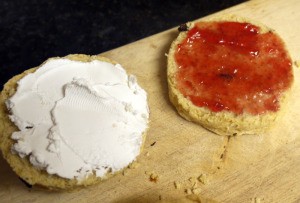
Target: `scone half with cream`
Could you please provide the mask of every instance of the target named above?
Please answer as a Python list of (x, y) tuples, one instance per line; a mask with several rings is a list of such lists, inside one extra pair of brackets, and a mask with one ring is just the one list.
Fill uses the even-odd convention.
[(136, 159), (142, 149), (148, 124), (149, 112), (146, 93), (138, 84), (136, 78), (132, 75), (128, 75), (121, 65), (101, 56), (92, 56), (75, 54), (60, 58), (50, 58), (39, 67), (30, 69), (21, 74), (14, 77), (5, 84), (1, 93), (0, 114), (1, 123), (0, 130), (0, 148), (4, 157), (15, 172), (24, 180), (32, 185), (39, 185), (51, 189), (70, 189), (80, 186), (87, 186), (103, 180), (123, 170)]
[(168, 54), (168, 63), (167, 72), (170, 101), (174, 104), (179, 114), (186, 119), (199, 124), (207, 129), (220, 135), (260, 134), (265, 132), (281, 117), (286, 105), (288, 96), (291, 90), (293, 82), (293, 72), (292, 61), (282, 39), (271, 29), (259, 23), (236, 16), (227, 16), (218, 18), (210, 18), (180, 26), (180, 34), (172, 44)]

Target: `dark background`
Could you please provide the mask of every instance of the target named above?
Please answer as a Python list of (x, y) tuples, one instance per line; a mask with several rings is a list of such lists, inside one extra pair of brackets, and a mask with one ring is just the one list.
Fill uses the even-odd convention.
[(59, 56), (63, 56), (74, 53), (93, 54), (98, 54), (165, 30), (177, 26), (182, 23), (196, 19), (246, 1), (244, 0), (199, 0), (195, 1), (181, 0), (156, 0), (152, 1), (140, 0), (137, 1), (97, 0), (0, 0), (0, 54), (1, 58), (0, 71), (1, 90), (4, 83), (10, 78), (26, 69), (37, 66), (50, 57)]

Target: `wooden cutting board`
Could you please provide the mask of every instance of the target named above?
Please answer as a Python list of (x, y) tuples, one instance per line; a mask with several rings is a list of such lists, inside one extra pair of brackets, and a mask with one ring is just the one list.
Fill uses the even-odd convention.
[[(0, 157), (0, 202), (153, 202), (161, 200), (172, 200), (185, 197), (189, 193), (193, 192), (207, 198), (222, 202), (300, 202), (300, 104), (300, 69), (295, 68), (295, 83), (293, 93), (288, 111), (283, 120), (278, 123), (271, 132), (257, 136), (249, 135), (229, 138), (219, 136), (209, 132), (197, 125), (181, 118), (168, 100), (166, 76), (166, 58), (165, 54), (178, 33), (175, 28), (101, 54), (119, 62), (127, 69), (128, 73), (136, 75), (141, 86), (148, 92), (151, 115), (151, 121), (144, 149), (138, 159), (136, 166), (100, 184), (71, 192), (48, 192), (35, 188), (29, 189), (24, 186), (3, 159)], [(215, 14), (212, 16), (231, 14), (239, 15), (259, 21), (276, 30), (285, 41), (294, 61), (300, 60), (300, 0), (253, 0)], [(202, 173), (205, 178), (205, 185), (197, 179)]]

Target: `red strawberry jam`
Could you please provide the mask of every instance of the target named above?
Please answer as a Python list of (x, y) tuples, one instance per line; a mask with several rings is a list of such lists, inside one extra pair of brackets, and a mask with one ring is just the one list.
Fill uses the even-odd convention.
[(206, 107), (212, 111), (217, 112), (225, 110), (230, 111), (236, 114), (248, 113), (254, 115), (262, 114), (268, 111), (275, 112), (280, 109), (279, 100), (281, 93), (290, 88), (293, 80), (292, 64), (291, 59), (285, 49), (283, 42), (277, 35), (270, 31), (265, 33), (261, 33), (261, 29), (254, 25), (248, 23), (230, 22), (198, 22), (192, 29), (187, 32), (187, 37), (179, 44), (175, 53), (175, 59), (179, 68), (176, 76), (177, 86), (181, 93), (195, 105), (201, 107)]

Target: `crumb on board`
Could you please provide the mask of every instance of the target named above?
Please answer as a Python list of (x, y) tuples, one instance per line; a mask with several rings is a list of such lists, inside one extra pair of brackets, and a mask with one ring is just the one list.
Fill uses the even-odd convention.
[[(188, 178), (189, 185), (184, 191), (187, 195), (191, 194), (195, 194), (197, 195), (201, 193), (201, 189), (198, 184), (200, 183), (198, 182), (205, 183), (206, 183), (207, 179), (206, 181), (206, 176), (205, 174), (201, 174), (198, 178), (196, 177), (192, 177)], [(175, 181), (174, 184), (175, 188), (177, 189), (178, 186), (175, 185), (179, 183)]]
[(148, 152), (147, 151), (145, 155), (148, 157), (150, 156), (150, 153)]
[(149, 175), (149, 179), (151, 182), (155, 182), (156, 183), (159, 179), (159, 175), (157, 173), (145, 171), (145, 174), (148, 175)]
[(178, 181), (174, 181), (174, 185), (175, 189), (180, 189), (181, 185)]
[(206, 184), (207, 184), (209, 179), (208, 178), (207, 174), (202, 173), (197, 177), (198, 176), (190, 177), (186, 180), (184, 182), (180, 182), (177, 180), (173, 182), (174, 188), (177, 189), (183, 188), (184, 193), (188, 195), (195, 194), (193, 195), (198, 195), (201, 193), (202, 189), (201, 187)]
[(157, 143), (155, 142), (157, 141), (154, 142), (149, 146), (153, 146)]
[(185, 193), (189, 195), (192, 194), (192, 190), (189, 188), (187, 189), (185, 189)]
[(206, 174), (200, 174), (199, 178), (198, 176), (198, 181), (205, 185), (206, 184), (208, 183), (208, 178)]
[(191, 177), (187, 180), (189, 181), (191, 185), (191, 189), (194, 189), (198, 187), (198, 183), (197, 178), (193, 177)]
[[(198, 182), (199, 182), (198, 178), (192, 177), (191, 177), (187, 180), (189, 181), (189, 185), (188, 188), (187, 188), (184, 190), (187, 195), (194, 194), (200, 194), (201, 190), (200, 186), (199, 188), (198, 186)], [(176, 182), (175, 180), (175, 182), (174, 185)], [(176, 186), (175, 187), (176, 189)]]
[(154, 182), (157, 182), (158, 180), (158, 175), (153, 173), (150, 175), (150, 180)]

